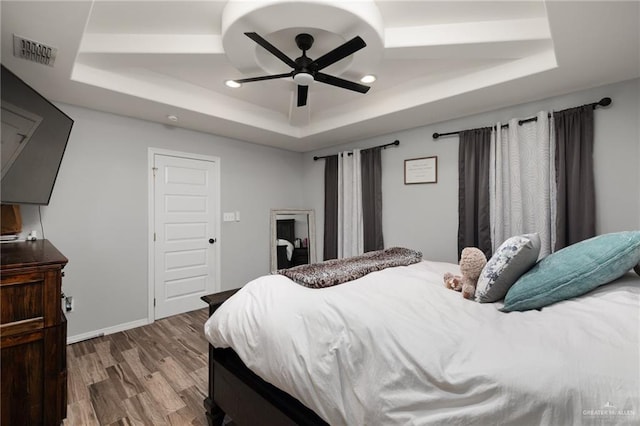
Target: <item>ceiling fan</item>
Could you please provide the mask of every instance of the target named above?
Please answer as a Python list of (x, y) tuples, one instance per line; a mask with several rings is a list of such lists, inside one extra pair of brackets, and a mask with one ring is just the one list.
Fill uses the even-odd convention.
[(291, 72), (257, 77), (233, 80), (238, 83), (242, 83), (290, 77), (298, 84), (297, 97), (297, 107), (305, 106), (307, 102), (309, 84), (315, 81), (362, 93), (366, 93), (371, 87), (319, 72), (323, 69), (339, 61), (365, 47), (366, 43), (361, 37), (357, 36), (322, 56), (314, 60), (306, 56), (306, 52), (313, 45), (314, 39), (310, 34), (304, 33), (298, 34), (295, 38), (296, 45), (302, 50), (302, 55), (294, 60), (291, 59), (261, 36), (254, 32), (248, 32), (244, 34), (250, 38), (293, 69)]

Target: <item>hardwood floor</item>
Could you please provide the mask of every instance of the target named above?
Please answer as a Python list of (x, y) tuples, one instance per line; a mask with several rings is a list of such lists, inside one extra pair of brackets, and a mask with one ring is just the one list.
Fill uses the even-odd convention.
[(203, 404), (207, 389), (208, 362), (207, 357), (208, 346), (203, 334), (203, 325), (207, 318), (208, 308), (159, 320), (153, 324), (67, 346), (68, 386), (68, 408), (64, 426), (79, 425), (207, 425)]

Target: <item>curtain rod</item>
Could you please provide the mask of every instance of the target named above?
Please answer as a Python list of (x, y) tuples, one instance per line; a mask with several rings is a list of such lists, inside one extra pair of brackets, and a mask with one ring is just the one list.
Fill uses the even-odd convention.
[[(604, 97), (600, 101), (588, 104), (582, 106), (590, 106), (594, 109), (599, 106), (605, 107), (611, 104), (612, 100), (610, 97)], [(456, 131), (444, 133), (437, 133), (437, 132), (432, 135), (433, 139), (437, 139), (444, 136), (456, 135), (465, 130), (459, 130), (461, 131)], [(529, 122), (533, 121), (537, 121), (537, 117), (533, 117), (517, 121), (519, 125)], [(490, 126), (486, 127), (482, 127), (477, 129), (489, 128), (493, 128), (496, 126)], [(508, 124), (501, 125), (501, 128), (505, 128), (509, 126)], [(475, 130), (474, 128), (469, 130)], [(551, 117), (551, 114), (548, 115)]]
[[(394, 140), (396, 141), (390, 143), (373, 147), (367, 149), (377, 148), (381, 148), (386, 149), (387, 147), (394, 146), (398, 146), (400, 142), (398, 141), (400, 140)], [(331, 155), (327, 155), (325, 156), (315, 156), (313, 157), (314, 161), (318, 161), (317, 160), (326, 158), (331, 157)], [(352, 155), (351, 151), (348, 155)]]

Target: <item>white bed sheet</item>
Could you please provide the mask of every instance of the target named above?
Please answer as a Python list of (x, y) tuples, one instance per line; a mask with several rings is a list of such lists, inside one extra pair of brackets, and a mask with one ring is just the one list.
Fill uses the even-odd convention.
[(526, 424), (572, 425), (593, 424), (640, 424), (640, 369), (639, 365), (640, 279), (633, 273), (581, 297), (555, 304), (538, 311), (501, 313), (498, 304), (482, 304), (462, 299), (461, 294), (444, 288), (441, 278), (446, 271), (457, 273), (458, 265), (425, 261), (406, 267), (389, 268), (348, 283), (324, 289), (307, 289), (280, 275), (263, 276), (247, 284), (219, 308), (204, 326), (207, 338), (215, 347), (232, 347), (249, 368), (266, 380), (300, 400), (331, 425)]

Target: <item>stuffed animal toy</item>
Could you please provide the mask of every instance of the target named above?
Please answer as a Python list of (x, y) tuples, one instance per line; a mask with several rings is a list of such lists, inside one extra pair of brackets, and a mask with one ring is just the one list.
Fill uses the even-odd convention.
[(461, 291), (462, 287), (462, 276), (456, 275), (451, 274), (453, 273), (447, 272), (444, 275), (444, 279), (445, 287), (456, 291)]
[(461, 291), (464, 298), (469, 299), (473, 299), (475, 295), (476, 285), (481, 272), (487, 262), (486, 257), (482, 251), (473, 247), (467, 247), (462, 250), (461, 258), (459, 263), (462, 276), (455, 276), (449, 272), (445, 273), (444, 277), (445, 286), (456, 291)]

